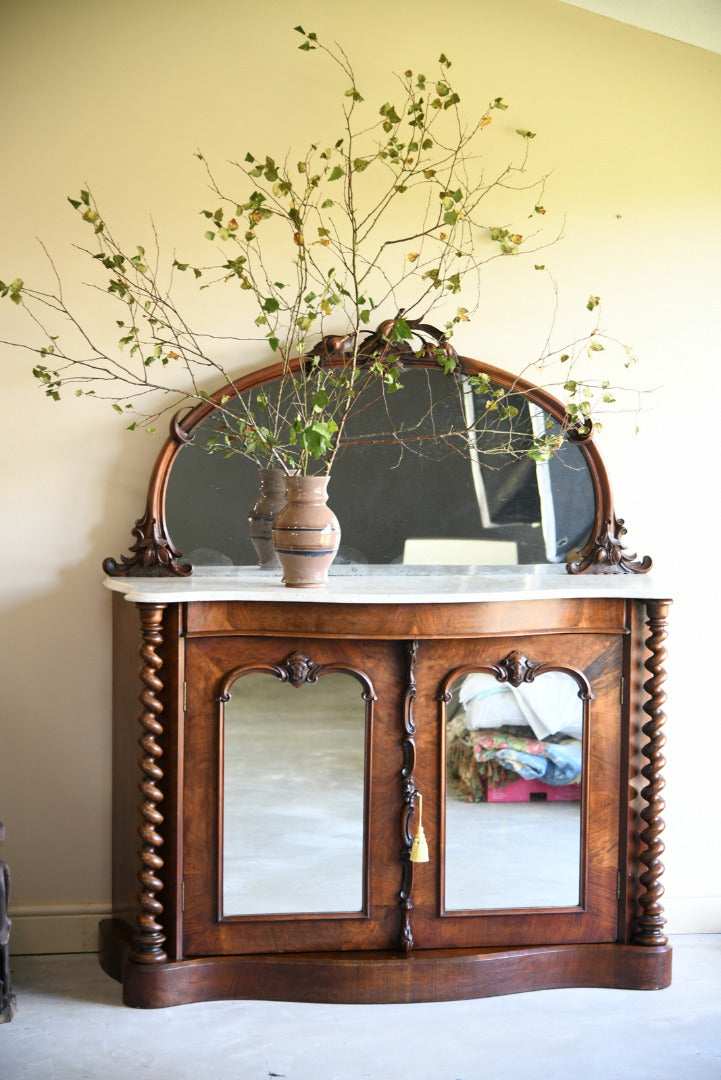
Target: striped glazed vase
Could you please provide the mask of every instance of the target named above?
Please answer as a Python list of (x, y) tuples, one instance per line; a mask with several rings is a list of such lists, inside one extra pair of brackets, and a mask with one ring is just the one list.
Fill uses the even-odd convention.
[(272, 569), (279, 567), (279, 561), (274, 549), (271, 530), (276, 515), (285, 503), (285, 486), (286, 474), (280, 469), (259, 469), (260, 493), (248, 516), (248, 531), (257, 555), (259, 568)]
[(283, 571), (283, 582), (290, 587), (318, 587), (326, 584), (328, 572), (337, 552), (340, 541), (340, 527), (336, 516), (327, 505), (328, 476), (287, 476), (285, 484), (285, 504), (276, 517), (272, 529), (273, 544)]

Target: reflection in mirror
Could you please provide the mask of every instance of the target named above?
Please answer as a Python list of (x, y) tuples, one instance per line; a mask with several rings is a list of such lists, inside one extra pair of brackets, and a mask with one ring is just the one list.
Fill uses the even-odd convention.
[(236, 679), (224, 708), (224, 773), (222, 869), (224, 915), (358, 911), (363, 907), (366, 708), (360, 683), (351, 675), (332, 672), (298, 688), (279, 681), (276, 675), (251, 673)]
[(445, 910), (463, 910), (574, 906), (580, 903), (581, 817), (584, 707), (576, 680), (565, 672), (548, 671), (517, 687), (497, 680), (493, 673), (478, 671), (457, 680), (446, 713)]
[[(505, 545), (503, 561), (525, 564), (561, 562), (588, 541), (596, 515), (594, 489), (587, 459), (579, 445), (567, 440), (548, 463), (498, 452), (511, 429), (517, 446), (530, 445), (534, 436), (559, 432), (558, 423), (543, 409), (517, 394), (517, 417), (495, 420), (491, 431), (478, 439), (471, 452), (438, 435), (475, 421), (480, 404), (473, 394), (459, 393), (439, 368), (409, 367), (403, 374), (403, 391), (367, 403), (354, 417), (348, 431), (349, 444), (342, 449), (334, 465), (329, 490), (329, 503), (341, 522), (342, 536), (336, 571), (347, 563), (387, 564), (408, 562), (415, 556), (404, 556), (407, 541), (425, 543), (434, 563), (454, 563), (453, 548), (433, 541), (473, 541), (475, 554), (460, 561), (479, 564), (496, 562), (492, 547), (500, 541)], [(166, 499), (166, 518), (171, 540), (194, 565), (255, 565), (256, 556), (247, 534), (247, 515), (258, 494), (258, 468), (238, 455), (210, 454), (203, 449), (214, 429), (210, 417), (199, 426), (193, 444), (182, 447), (170, 473)], [(376, 436), (389, 428), (389, 413), (391, 426), (403, 439)], [(372, 527), (380, 519), (383, 529)]]

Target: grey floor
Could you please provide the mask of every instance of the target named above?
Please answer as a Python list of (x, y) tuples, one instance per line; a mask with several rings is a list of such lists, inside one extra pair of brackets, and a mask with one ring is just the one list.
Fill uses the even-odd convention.
[(101, 972), (93, 955), (14, 957), (12, 965), (19, 1012), (10, 1024), (0, 1025), (0, 1077), (4, 1080), (104, 1080), (150, 1077), (154, 1080), (348, 1080), (719, 1080), (721, 1076), (721, 935), (674, 937), (674, 982), (668, 990), (654, 992), (576, 989), (547, 991), (482, 1000), (405, 1006), (345, 1006), (237, 1001), (196, 1004), (155, 1011), (137, 1011), (122, 1007), (120, 986)]

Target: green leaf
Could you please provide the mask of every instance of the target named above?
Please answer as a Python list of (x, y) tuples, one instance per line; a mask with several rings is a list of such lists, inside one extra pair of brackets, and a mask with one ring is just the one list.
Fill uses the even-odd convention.
[(345, 175), (345, 173), (343, 169), (340, 165), (336, 165), (333, 169), (328, 177), (329, 181), (334, 181), (339, 179)]
[(386, 102), (379, 110), (380, 115), (383, 116), (390, 125), (400, 124), (401, 120), (394, 107), (391, 103)]
[(413, 333), (408, 323), (405, 319), (399, 317), (393, 321), (392, 340), (398, 342), (410, 339), (413, 337)]

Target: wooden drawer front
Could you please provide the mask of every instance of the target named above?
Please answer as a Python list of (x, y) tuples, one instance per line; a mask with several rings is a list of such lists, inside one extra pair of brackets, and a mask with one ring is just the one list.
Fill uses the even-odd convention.
[(304, 634), (327, 638), (339, 637), (369, 639), (449, 638), (463, 636), (486, 636), (513, 633), (545, 633), (559, 630), (624, 632), (626, 627), (626, 600), (613, 598), (575, 598), (562, 600), (522, 600), (511, 602), (388, 605), (380, 604), (271, 603), (228, 601), (196, 602), (187, 604), (186, 627), (188, 635), (223, 634), (273, 635)]

